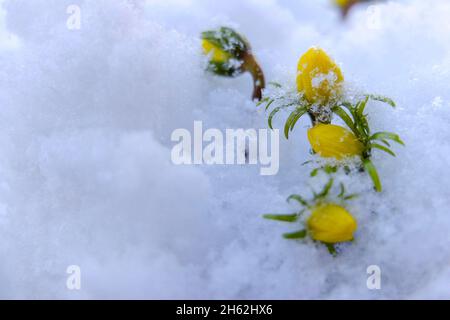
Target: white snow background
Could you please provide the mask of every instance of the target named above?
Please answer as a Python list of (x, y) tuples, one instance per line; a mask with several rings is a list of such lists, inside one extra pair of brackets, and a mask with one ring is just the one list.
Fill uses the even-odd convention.
[[(328, 0), (213, 0), (1, 0), (0, 27), (0, 298), (208, 298), (319, 299), (450, 298), (450, 0), (412, 0), (385, 2), (377, 5), (380, 20), (373, 24), (371, 12), (364, 4), (354, 9), (344, 24)], [(384, 187), (383, 194), (374, 194), (367, 176), (343, 177), (351, 189), (364, 195), (351, 203), (351, 210), (360, 223), (356, 240), (333, 259), (323, 246), (286, 241), (280, 236), (291, 227), (262, 219), (261, 214), (291, 212), (295, 207), (284, 202), (289, 193), (309, 193), (309, 170), (300, 164), (310, 158), (306, 132), (308, 119), (301, 120), (289, 141), (281, 139), (280, 174), (270, 177), (261, 177), (257, 166), (174, 166), (170, 159), (172, 131), (177, 128), (192, 129), (194, 120), (202, 120), (206, 128), (267, 128), (266, 117), (249, 99), (252, 87), (249, 74), (233, 80), (206, 75), (198, 37), (201, 31), (223, 25), (232, 26), (248, 37), (268, 79), (294, 84), (297, 60), (312, 44), (322, 46), (342, 67), (347, 83), (363, 91), (388, 95), (398, 103), (397, 110), (378, 103), (371, 103), (367, 110), (376, 129), (398, 132), (408, 146), (396, 148), (397, 158), (376, 154), (375, 159)], [(66, 288), (66, 267), (79, 264), (82, 272), (82, 290), (73, 292)], [(366, 267), (376, 264), (382, 269), (382, 290), (368, 290)], [(68, 30), (66, 7), (71, 4), (81, 6), (81, 30)], [(281, 127), (284, 118), (280, 116), (274, 124)]]

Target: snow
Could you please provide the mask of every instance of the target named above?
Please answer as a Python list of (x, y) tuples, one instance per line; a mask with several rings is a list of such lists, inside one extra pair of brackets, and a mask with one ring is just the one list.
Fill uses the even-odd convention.
[[(450, 2), (445, 0), (411, 0), (383, 2), (368, 10), (365, 4), (354, 9), (344, 24), (328, 0), (233, 0), (220, 2), (209, 0), (3, 0), (0, 16), (0, 298), (205, 298), (322, 299), (449, 298), (450, 226), (450, 125)], [(358, 90), (386, 95), (398, 102), (397, 110), (374, 102), (367, 107), (374, 127), (399, 133), (407, 147), (396, 148), (397, 158), (377, 154), (374, 158), (386, 191), (375, 195), (367, 175), (341, 176), (351, 191), (363, 194), (350, 205), (359, 225), (356, 241), (333, 259), (324, 247), (283, 240), (280, 235), (290, 227), (261, 219), (262, 213), (286, 213), (296, 207), (284, 201), (290, 193), (308, 194), (310, 186), (318, 189), (325, 178), (309, 179), (309, 168), (300, 165), (311, 158), (305, 132), (309, 124), (306, 118), (300, 121), (288, 142), (281, 138), (279, 174), (261, 177), (256, 166), (174, 166), (171, 161), (171, 133), (177, 128), (193, 129), (194, 120), (201, 120), (206, 128), (267, 128), (266, 117), (249, 99), (251, 83), (249, 74), (235, 79), (222, 79), (204, 73), (199, 36), (201, 31), (224, 24), (235, 28), (248, 37), (267, 77), (293, 87), (298, 57), (312, 45), (320, 45), (341, 65), (347, 83)], [(66, 267), (78, 264), (82, 271), (82, 289), (74, 292), (66, 288)], [(368, 290), (366, 269), (371, 265), (381, 266), (382, 290)], [(68, 30), (66, 8), (74, 3), (81, 7), (81, 30)], [(280, 128), (283, 119), (279, 116), (274, 124)]]

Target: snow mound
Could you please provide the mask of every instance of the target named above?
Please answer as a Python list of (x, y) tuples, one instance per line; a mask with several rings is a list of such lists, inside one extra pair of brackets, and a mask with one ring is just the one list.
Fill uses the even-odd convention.
[[(207, 1), (105, 0), (3, 0), (0, 15), (0, 252), (0, 298), (285, 298), (289, 299), (348, 298), (450, 298), (444, 284), (449, 282), (450, 241), (448, 235), (450, 227), (450, 126), (450, 28), (448, 22), (450, 3), (444, 0), (383, 2), (369, 9), (360, 4), (344, 24), (328, 1), (256, 0)], [(248, 37), (268, 79), (294, 84), (297, 59), (312, 45), (320, 45), (341, 64), (347, 82), (363, 91), (384, 94), (398, 102), (395, 110), (374, 102), (367, 107), (375, 129), (387, 129), (399, 133), (407, 146), (397, 150), (397, 159), (378, 155), (374, 158), (386, 191), (382, 195), (371, 192), (371, 183), (364, 174), (346, 182), (353, 191), (365, 194), (352, 203), (352, 211), (360, 223), (356, 241), (334, 259), (323, 247), (286, 241), (279, 236), (287, 227), (260, 218), (263, 213), (293, 210), (284, 200), (291, 193), (307, 193), (312, 182), (301, 163), (310, 158), (306, 135), (307, 119), (301, 120), (289, 141), (281, 140), (279, 175), (262, 177), (256, 167), (222, 166), (174, 166), (170, 159), (172, 131), (178, 128), (192, 129), (195, 119), (212, 128), (267, 128), (266, 117), (248, 100), (252, 85), (248, 75), (230, 80), (205, 74), (198, 36), (201, 31), (224, 24), (234, 27)], [(82, 291), (71, 291), (66, 288), (66, 267), (78, 264), (82, 271)], [(368, 290), (366, 268), (374, 264), (382, 269), (382, 290)], [(66, 8), (75, 2), (81, 9), (81, 30), (68, 30)]]

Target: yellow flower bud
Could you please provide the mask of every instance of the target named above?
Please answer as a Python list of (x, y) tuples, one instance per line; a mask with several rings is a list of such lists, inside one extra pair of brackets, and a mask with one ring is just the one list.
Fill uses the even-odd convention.
[(345, 157), (360, 156), (364, 150), (364, 146), (352, 132), (343, 127), (330, 124), (319, 124), (308, 130), (308, 139), (314, 152), (325, 158), (333, 158), (340, 160)]
[[(341, 9), (342, 15), (345, 18), (352, 7), (359, 2), (361, 1), (359, 0), (334, 0), (335, 5)], [(364, 0), (366, 1), (368, 0)]]
[(222, 50), (212, 43), (210, 41), (203, 39), (202, 42), (203, 51), (205, 55), (207, 55), (211, 54), (211, 61), (213, 62), (220, 63), (224, 63), (228, 61), (231, 57), (232, 56), (228, 53)]
[(297, 84), (298, 91), (303, 93), (306, 99), (311, 103), (327, 103), (332, 98), (336, 97), (340, 93), (341, 85), (344, 79), (341, 71), (338, 65), (327, 55), (325, 51), (319, 48), (313, 47), (308, 50), (300, 59), (298, 63)]
[(357, 223), (353, 216), (343, 207), (335, 204), (324, 204), (316, 207), (307, 221), (309, 233), (314, 240), (332, 244), (342, 242), (351, 241), (357, 228)]
[(207, 70), (217, 75), (229, 77), (235, 77), (247, 71), (252, 75), (254, 87), (252, 99), (260, 101), (262, 98), (262, 91), (265, 87), (265, 80), (263, 72), (252, 52), (250, 44), (247, 39), (234, 30), (228, 27), (221, 27), (218, 29), (205, 31), (201, 33), (203, 52), (210, 57)]
[(344, 7), (348, 5), (351, 2), (355, 0), (334, 0), (335, 4), (340, 7)]

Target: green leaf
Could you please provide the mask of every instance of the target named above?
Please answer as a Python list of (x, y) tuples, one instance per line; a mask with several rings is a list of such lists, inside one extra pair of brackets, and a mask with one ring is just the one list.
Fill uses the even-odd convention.
[(274, 81), (270, 81), (269, 84), (270, 85), (271, 85), (277, 88), (281, 88), (283, 86), (279, 83)]
[(308, 112), (308, 107), (297, 107), (296, 112), (295, 110), (295, 115), (291, 122), (290, 129), (291, 132), (294, 128), (297, 122), (304, 114)]
[(367, 97), (373, 100), (383, 102), (387, 104), (388, 104), (394, 108), (396, 107), (396, 106), (395, 102), (391, 99), (387, 97), (379, 95), (367, 95)]
[(336, 173), (338, 169), (338, 167), (337, 166), (325, 165), (325, 167), (323, 169), (327, 174)]
[(343, 183), (340, 183), (340, 192), (338, 196), (339, 198), (343, 198), (345, 194), (345, 187)]
[(283, 237), (286, 239), (302, 239), (306, 237), (307, 233), (307, 231), (305, 230), (301, 230), (291, 233), (287, 233), (283, 234)]
[(273, 118), (282, 108), (281, 107), (277, 107), (273, 109), (269, 115), (268, 120), (268, 125), (271, 130), (273, 130), (272, 122)]
[(363, 117), (364, 111), (365, 108), (369, 99), (369, 97), (366, 97), (365, 99), (359, 102), (356, 108), (357, 110), (357, 114), (360, 116), (358, 117)]
[(391, 140), (400, 144), (404, 146), (405, 144), (397, 134), (389, 132), (377, 132), (370, 137), (369, 140)]
[(350, 200), (355, 198), (358, 197), (358, 194), (351, 194), (346, 196), (345, 193), (345, 187), (343, 183), (340, 183), (340, 192), (338, 196), (340, 198), (344, 200)]
[(354, 124), (356, 131), (354, 131), (356, 135), (358, 138), (363, 137), (367, 137), (369, 134), (370, 130), (368, 122), (366, 117), (363, 113), (368, 100), (367, 98), (364, 100), (362, 100), (358, 102), (351, 112), (354, 120)]
[(267, 104), (265, 108), (265, 111), (267, 111), (271, 105), (275, 100), (273, 99), (271, 99)]
[(373, 182), (375, 188), (377, 192), (381, 192), (382, 190), (382, 186), (376, 169), (372, 162), (371, 163), (370, 159), (364, 159), (363, 162), (364, 167), (366, 171), (367, 171)]
[(341, 106), (344, 106), (346, 108), (351, 112), (354, 110), (354, 106), (349, 102), (343, 102), (342, 101)]
[(395, 153), (388, 148), (382, 145), (376, 143), (373, 143), (369, 144), (370, 149), (371, 148), (375, 148), (383, 151), (395, 157), (396, 156)]
[(284, 133), (287, 140), (289, 137), (289, 132), (292, 131), (295, 125), (300, 118), (307, 112), (307, 108), (303, 107), (298, 107), (297, 109), (292, 112), (286, 121), (284, 129)]
[(366, 137), (370, 135), (370, 129), (369, 124), (365, 115), (360, 115), (359, 119), (359, 124), (360, 126), (363, 130), (365, 134), (365, 138)]
[(356, 107), (351, 104), (351, 103), (348, 102), (344, 102), (340, 105), (346, 108), (349, 111), (353, 118), (353, 122), (356, 130), (356, 121), (358, 120), (358, 116), (356, 111)]
[(298, 217), (298, 214), (289, 214), (285, 215), (271, 214), (266, 214), (262, 216), (264, 217), (263, 218), (270, 220), (280, 221), (285, 222), (293, 222), (297, 221)]
[(388, 141), (384, 139), (381, 139), (379, 140), (387, 146), (390, 147), (391, 146), (389, 142)]
[(306, 207), (308, 206), (308, 202), (305, 200), (299, 195), (293, 194), (294, 195), (290, 195), (287, 199), (287, 202), (291, 202), (289, 201), (294, 200), (296, 201), (302, 205)]
[(333, 185), (334, 181), (332, 178), (331, 178), (320, 193), (315, 195), (315, 198), (325, 198), (328, 194)]
[(353, 121), (347, 113), (341, 107), (337, 106), (333, 107), (332, 111), (341, 118), (350, 129), (355, 133), (356, 133), (355, 125)]
[(351, 200), (358, 197), (360, 195), (356, 194), (351, 194), (349, 195), (344, 197), (343, 199), (346, 200)]
[(257, 105), (255, 106), (259, 106), (263, 104), (263, 103), (267, 103), (270, 99), (270, 97), (265, 97), (263, 98), (255, 104)]
[(312, 170), (310, 174), (311, 178), (312, 177), (318, 176), (317, 175), (320, 169), (318, 168), (316, 168)]

